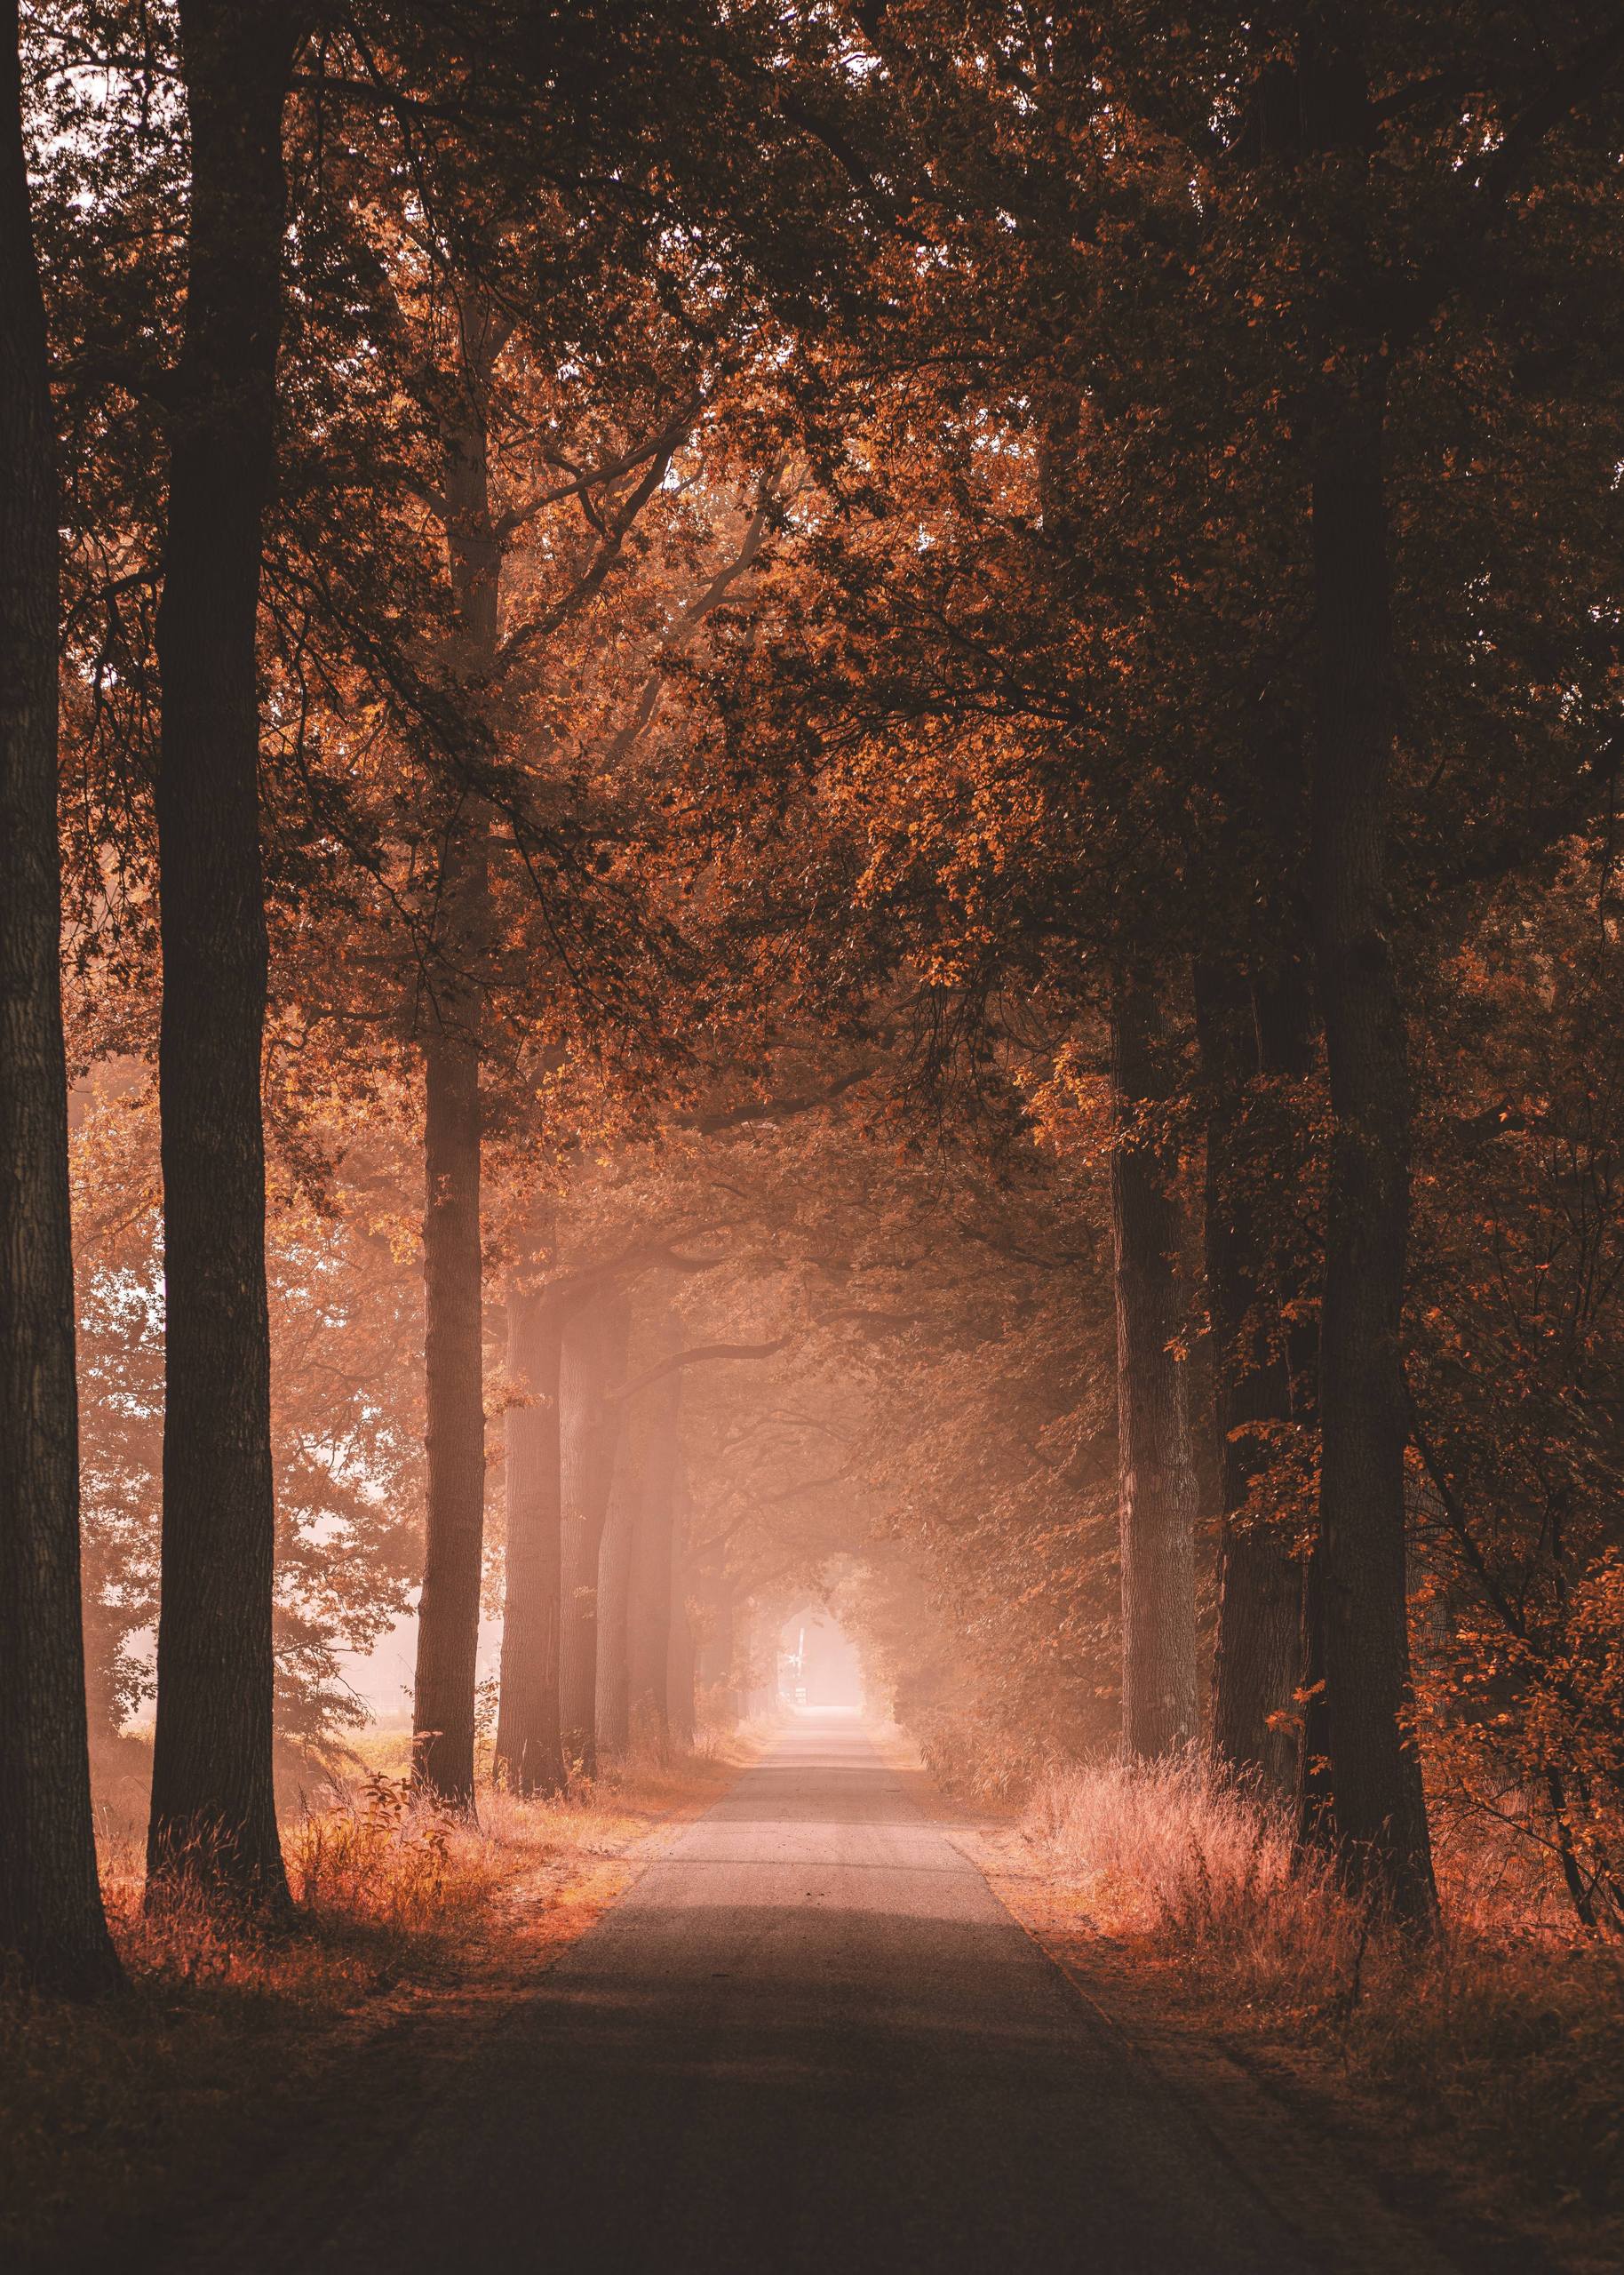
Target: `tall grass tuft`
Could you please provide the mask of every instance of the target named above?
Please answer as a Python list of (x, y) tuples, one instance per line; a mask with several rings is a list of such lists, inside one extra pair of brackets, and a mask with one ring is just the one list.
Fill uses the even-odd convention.
[(451, 1810), (412, 1792), (408, 1781), (374, 1770), (356, 1791), (336, 1785), (331, 1807), (305, 1815), (283, 1842), (295, 1899), (313, 1923), (351, 1921), (410, 1934), (454, 1932), (485, 1912), (503, 1877), (488, 1832), (468, 1813)]
[(1027, 1811), (1026, 1830), (1057, 1872), (1076, 1886), (1094, 1916), (1112, 1933), (1147, 1936), (1171, 1951), (1221, 1960), (1230, 1976), (1254, 1993), (1310, 2000), (1353, 1980), (1369, 1940), (1369, 1917), (1341, 1888), (1326, 1864), (1297, 1854), (1289, 1811), (1193, 1749), (1153, 1763), (1080, 1765), (1053, 1770), (1036, 1786)]
[(1420, 1946), (1347, 1893), (1325, 1862), (1296, 1850), (1290, 1811), (1194, 1751), (1155, 1764), (1102, 1762), (1054, 1768), (1034, 1786), (1023, 1829), (1046, 1878), (1070, 1893), (1094, 1928), (1166, 1964), (1205, 2023), (1257, 2043), (1325, 2052), (1404, 2129), (1470, 2175), (1477, 2191), (1517, 2213), (1596, 2223), (1611, 2241), (1624, 2243), (1624, 1949), (1577, 1934), (1555, 1890), (1532, 1882), (1501, 1829), (1449, 1819), (1438, 1854), (1444, 1928), (1435, 1943)]

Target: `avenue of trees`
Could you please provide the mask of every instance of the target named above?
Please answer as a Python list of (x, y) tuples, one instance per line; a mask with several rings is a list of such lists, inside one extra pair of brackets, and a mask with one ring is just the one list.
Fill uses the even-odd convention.
[[(530, 1794), (770, 1694), (776, 1628), (800, 1605), (832, 1603), (888, 1699), (944, 1772), (1011, 1784), (1067, 1754), (1210, 1752), (1294, 1814), (1302, 1846), (1419, 1936), (1438, 1913), (1432, 1837), (1445, 1815), (1524, 1845), (1589, 1933), (1624, 1932), (1624, 1038), (1616, 809), (1624, 740), (1624, 17), (1604, 2), (1030, 7), (1022, 0), (12, 0), (0, 40), (0, 1946), (42, 1986), (88, 1996), (116, 1986), (92, 1837), (92, 1754), (152, 1712), (148, 1906), (186, 1884), (252, 1922), (289, 1913), (275, 1781), (282, 1744), (337, 1744), (353, 1714), (340, 1662), (415, 1608), (414, 1782), (448, 1808), (476, 1805), (476, 1767)], [(503, 1616), (494, 1699), (478, 1680), (481, 1616)]]

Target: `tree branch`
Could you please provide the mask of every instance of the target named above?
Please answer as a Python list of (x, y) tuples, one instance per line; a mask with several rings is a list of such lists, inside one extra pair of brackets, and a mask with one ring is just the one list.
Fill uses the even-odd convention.
[(608, 1401), (629, 1400), (642, 1390), (688, 1366), (715, 1361), (765, 1357), (784, 1348), (791, 1338), (786, 1334), (771, 1340), (754, 1344), (717, 1344), (692, 1346), (665, 1357), (632, 1379), (605, 1393)]

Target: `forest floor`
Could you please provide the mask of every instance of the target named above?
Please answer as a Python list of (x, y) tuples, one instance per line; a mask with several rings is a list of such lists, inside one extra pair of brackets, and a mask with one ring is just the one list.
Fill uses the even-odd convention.
[[(1064, 1790), (1015, 1808), (961, 1803), (943, 1794), (905, 1738), (892, 1733), (885, 1752), (906, 1789), (926, 1794), (999, 1898), (1103, 2019), (1209, 2121), (1238, 2158), (1286, 2176), (1311, 2167), (1326, 2185), (1338, 2170), (1365, 2186), (1472, 2275), (1612, 2275), (1624, 2265), (1624, 1953), (1555, 1927), (1485, 1919), (1464, 1902), (1455, 1860), (1445, 1858), (1445, 1935), (1424, 1952), (1340, 1919), (1327, 1892), (1270, 1884), (1247, 1825), (1232, 1828), (1237, 1853), (1166, 1795), (1116, 1830), (1121, 1850), (1103, 1856), (1079, 1835)], [(1126, 1815), (1108, 1769), (1092, 1806)]]
[(139, 1740), (124, 1740), (99, 1780), (106, 1901), (131, 1981), (128, 1995), (106, 2008), (79, 2009), (0, 1993), (0, 2266), (20, 2271), (171, 2267), (184, 2235), (235, 2213), (251, 2174), (338, 2154), (352, 2159), (410, 2108), (441, 2048), (451, 2052), (512, 2002), (616, 1900), (661, 1843), (728, 1786), (760, 1743), (745, 1732), (686, 1756), (635, 1760), (552, 1804), (482, 1792), (477, 1825), (408, 1801), (404, 1737), (375, 1737), (350, 1758), (343, 1784), (303, 1797), (297, 1766), (284, 1764), (284, 1848), (301, 1918), (292, 1933), (260, 1941), (225, 1936), (201, 1915), (149, 1922), (139, 1912), (138, 1812), (146, 1765)]

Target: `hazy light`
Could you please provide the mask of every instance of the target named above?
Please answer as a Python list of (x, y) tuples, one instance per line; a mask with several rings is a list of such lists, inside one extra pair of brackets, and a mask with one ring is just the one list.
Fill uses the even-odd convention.
[(840, 1625), (825, 1610), (808, 1607), (786, 1621), (779, 1634), (779, 1696), (790, 1705), (813, 1712), (861, 1712), (864, 1704), (863, 1670), (858, 1653)]

